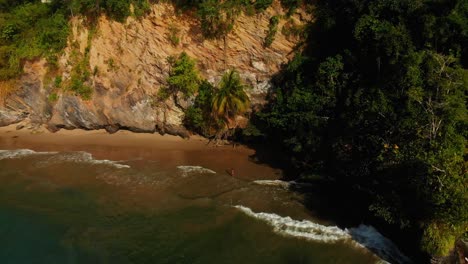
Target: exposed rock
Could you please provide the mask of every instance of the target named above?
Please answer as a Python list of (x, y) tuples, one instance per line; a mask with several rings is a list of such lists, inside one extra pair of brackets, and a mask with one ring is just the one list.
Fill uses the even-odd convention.
[(265, 64), (261, 61), (253, 61), (252, 64), (252, 66), (256, 69), (261, 72), (268, 72), (268, 69), (267, 69)]
[[(48, 73), (45, 60), (26, 62), (24, 66), (24, 75), (20, 78), (18, 91), (7, 99), (4, 107), (0, 107), (0, 126), (17, 123), (26, 118), (33, 124), (47, 124), (47, 129), (54, 131), (64, 128), (99, 129), (104, 128), (111, 134), (122, 128), (137, 132), (159, 132), (188, 137), (189, 133), (183, 126), (183, 111), (193, 104), (194, 98), (186, 98), (181, 94), (162, 102), (157, 99), (160, 88), (165, 86), (169, 70), (168, 57), (177, 55), (184, 51), (196, 60), (201, 75), (214, 85), (218, 84), (223, 74), (230, 69), (236, 69), (242, 78), (251, 88), (247, 92), (254, 106), (262, 105), (271, 86), (270, 80), (291, 57), (297, 42), (289, 40), (278, 31), (272, 46), (264, 49), (263, 44), (270, 17), (285, 14), (277, 0), (273, 6), (261, 14), (253, 16), (239, 15), (233, 31), (224, 40), (203, 40), (198, 21), (187, 15), (177, 14), (172, 5), (162, 3), (154, 4), (148, 16), (137, 20), (130, 16), (125, 23), (110, 21), (104, 16), (99, 19), (95, 34), (91, 35), (82, 19), (76, 17), (71, 20), (72, 34), (63, 56), (59, 60), (59, 68), (56, 73), (61, 75), (65, 89), (69, 83), (74, 61), (72, 54), (89, 52), (89, 70), (94, 73), (85, 83), (93, 88), (93, 94), (90, 100), (86, 101), (64, 89), (59, 90), (59, 98), (55, 103), (47, 100), (51, 89), (53, 74)], [(174, 46), (167, 37), (171, 27), (177, 27), (179, 31), (180, 45)], [(300, 12), (293, 17), (297, 23), (304, 23), (311, 19)], [(279, 30), (284, 25), (285, 21), (279, 21)]]
[(0, 110), (0, 126), (6, 126), (20, 122), (26, 116), (16, 112), (8, 111), (1, 109)]
[(119, 129), (119, 126), (115, 125), (107, 125), (109, 126), (105, 126), (105, 130), (109, 133), (112, 134), (116, 133)]
[(47, 124), (46, 126), (47, 130), (48, 130), (53, 133), (54, 133), (60, 130), (62, 128), (52, 124)]

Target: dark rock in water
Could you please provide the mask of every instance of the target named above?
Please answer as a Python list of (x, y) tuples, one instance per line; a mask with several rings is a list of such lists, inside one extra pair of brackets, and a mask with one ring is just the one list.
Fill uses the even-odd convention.
[(118, 130), (119, 132), (119, 126), (115, 125), (107, 125), (109, 126), (105, 126), (105, 129), (108, 133), (113, 134), (117, 132)]

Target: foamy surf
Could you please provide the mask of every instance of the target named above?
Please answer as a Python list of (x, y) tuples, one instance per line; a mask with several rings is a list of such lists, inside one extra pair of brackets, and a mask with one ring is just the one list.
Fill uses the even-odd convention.
[(264, 212), (257, 213), (253, 212), (250, 208), (238, 205), (233, 207), (235, 207), (247, 215), (265, 222), (272, 226), (275, 232), (279, 233), (279, 234), (302, 238), (309, 240), (328, 243), (351, 239), (351, 236), (345, 231), (335, 226), (328, 227), (306, 220), (298, 221), (288, 217), (282, 217), (276, 214), (270, 213), (262, 213)]
[(253, 181), (254, 184), (268, 186), (275, 186), (285, 188), (289, 188), (290, 184), (288, 182), (279, 180), (257, 180)]
[(308, 220), (295, 220), (290, 217), (283, 217), (273, 213), (253, 212), (250, 208), (239, 205), (234, 206), (234, 207), (249, 216), (264, 222), (273, 227), (273, 231), (282, 235), (300, 238), (312, 241), (324, 243), (335, 243), (341, 241), (347, 241), (356, 246), (367, 248), (382, 259), (379, 263), (391, 263), (389, 262), (401, 264), (412, 262), (403, 254), (399, 250), (391, 241), (379, 233), (376, 229), (371, 226), (361, 225), (358, 227), (343, 230), (336, 226), (326, 226), (315, 223)]
[(281, 187), (286, 189), (290, 187), (309, 187), (313, 185), (309, 183), (303, 183), (294, 181), (290, 181), (274, 180), (257, 180), (253, 181), (253, 183), (258, 185), (271, 186)]
[(212, 170), (205, 168), (201, 166), (188, 166), (182, 165), (184, 166), (177, 166), (177, 170), (178, 168), (182, 173), (183, 176), (187, 176), (192, 173), (197, 173), (212, 174), (216, 174), (216, 172)]
[(52, 156), (46, 161), (39, 162), (42, 166), (46, 166), (49, 164), (53, 164), (59, 162), (69, 162), (84, 163), (100, 165), (106, 165), (114, 167), (119, 169), (126, 168), (130, 168), (130, 165), (121, 164), (115, 161), (107, 160), (98, 160), (93, 158), (91, 153), (86, 152), (82, 151), (74, 152), (65, 152), (61, 153), (57, 152), (38, 152), (28, 149), (19, 149), (15, 150), (0, 150), (0, 160), (5, 159), (12, 159), (21, 158), (29, 156), (48, 155)]
[(25, 157), (35, 155), (50, 155), (57, 154), (57, 152), (38, 152), (28, 149), (18, 149), (14, 150), (0, 150), (0, 160), (7, 159), (13, 159)]
[(116, 161), (109, 160), (105, 159), (104, 160), (100, 160), (93, 158), (92, 154), (87, 152), (82, 151), (79, 151), (75, 152), (68, 152), (60, 153), (60, 154), (53, 157), (49, 162), (64, 162), (85, 163), (97, 165), (104, 165), (111, 166), (118, 169), (127, 169), (131, 167), (129, 165), (121, 164)]

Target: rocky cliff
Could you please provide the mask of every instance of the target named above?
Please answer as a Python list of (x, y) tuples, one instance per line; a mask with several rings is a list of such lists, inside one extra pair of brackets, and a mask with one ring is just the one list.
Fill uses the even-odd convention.
[[(0, 126), (23, 122), (19, 127), (26, 126), (32, 128), (44, 124), (51, 130), (80, 128), (85, 129), (95, 129), (106, 128), (110, 133), (122, 128), (140, 132), (159, 132), (185, 136), (189, 134), (182, 125), (183, 108), (190, 104), (190, 100), (181, 100), (176, 104), (173, 98), (163, 101), (158, 100), (158, 90), (164, 86), (170, 68), (167, 58), (179, 54), (183, 51), (196, 60), (200, 74), (210, 82), (216, 84), (227, 69), (238, 69), (242, 79), (252, 88), (247, 91), (254, 106), (263, 104), (270, 85), (271, 77), (278, 72), (282, 64), (286, 62), (293, 56), (299, 40), (280, 33), (287, 20), (301, 26), (310, 19), (300, 10), (289, 19), (280, 19), (275, 40), (267, 49), (263, 45), (270, 19), (274, 15), (284, 16), (284, 10), (276, 3), (265, 12), (251, 16), (242, 14), (238, 17), (233, 30), (224, 40), (206, 40), (201, 33), (199, 22), (188, 14), (178, 14), (170, 4), (155, 4), (148, 15), (140, 19), (129, 17), (125, 23), (120, 23), (101, 17), (95, 27), (86, 26), (83, 18), (75, 17), (70, 21), (72, 30), (68, 46), (60, 57), (57, 64), (53, 68), (43, 59), (25, 62), (23, 75), (16, 83), (16, 88), (0, 102)], [(68, 89), (75, 68), (78, 63), (84, 63), (91, 73), (84, 83), (92, 89), (91, 98), (85, 100)], [(171, 37), (176, 37), (177, 41), (171, 41)]]

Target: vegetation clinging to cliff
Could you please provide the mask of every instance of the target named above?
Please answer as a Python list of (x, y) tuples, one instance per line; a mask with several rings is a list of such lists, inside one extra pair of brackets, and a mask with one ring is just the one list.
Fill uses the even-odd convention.
[(7, 80), (18, 76), (22, 70), (22, 60), (27, 59), (32, 59), (45, 56), (51, 64), (56, 62), (56, 54), (66, 46), (68, 34), (68, 23), (66, 14), (60, 10), (56, 10), (51, 6), (43, 4), (39, 2), (32, 3), (19, 1), (7, 1), (2, 3), (2, 10), (0, 14), (0, 80)]
[(174, 94), (181, 92), (188, 97), (192, 95), (198, 91), (200, 79), (198, 72), (195, 66), (195, 60), (191, 59), (184, 51), (176, 58), (170, 56), (168, 60), (171, 65), (169, 76), (167, 80), (168, 86), (164, 89), (168, 89), (167, 93)]

